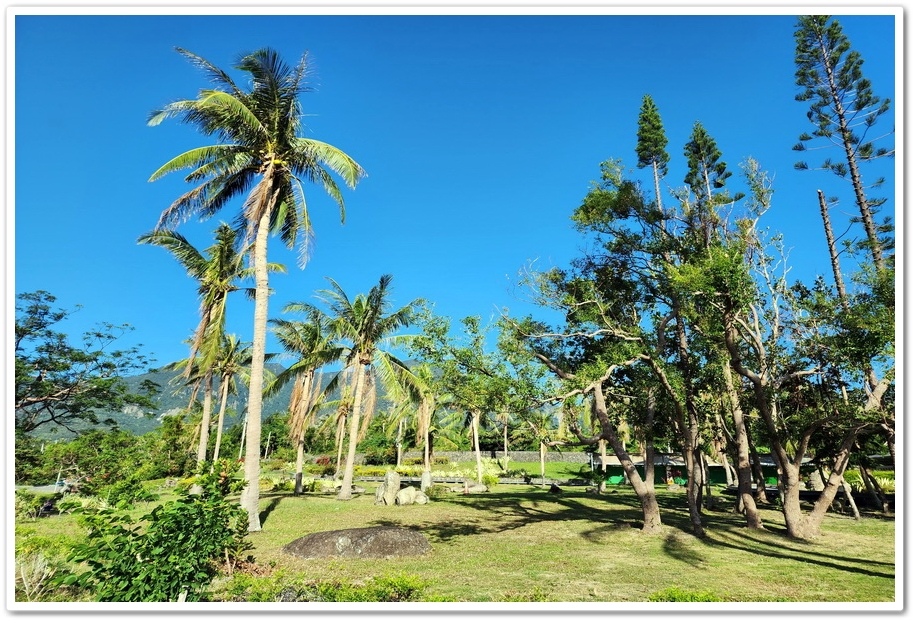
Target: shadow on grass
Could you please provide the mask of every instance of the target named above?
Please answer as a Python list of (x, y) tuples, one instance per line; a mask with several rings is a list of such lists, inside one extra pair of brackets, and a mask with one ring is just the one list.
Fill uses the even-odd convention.
[[(470, 519), (439, 523), (412, 524), (412, 526), (435, 540), (446, 542), (465, 536), (501, 533), (521, 528), (536, 522), (553, 522), (586, 521), (599, 524), (600, 528), (582, 531), (582, 537), (598, 543), (605, 534), (617, 530), (641, 527), (641, 512), (622, 512), (633, 517), (624, 517), (619, 508), (611, 516), (606, 509), (582, 502), (590, 496), (574, 493), (552, 494), (546, 489), (534, 489), (529, 492), (494, 492), (451, 496), (445, 499), (447, 503), (485, 513), (487, 519)], [(379, 521), (377, 525), (406, 525), (398, 522)], [(592, 495), (590, 502), (596, 501)]]
[[(597, 526), (580, 531), (581, 537), (597, 544), (606, 542), (607, 537), (616, 531), (642, 528), (642, 511), (637, 497), (631, 493), (613, 491), (600, 496), (574, 491), (551, 495), (545, 488), (521, 492), (493, 492), (445, 497), (446, 503), (485, 513), (485, 519), (467, 518), (441, 523), (380, 520), (375, 524), (408, 527), (419, 530), (433, 540), (448, 542), (461, 537), (501, 533), (521, 528), (537, 522), (589, 522)], [(838, 571), (883, 578), (895, 578), (893, 563), (842, 556), (805, 547), (804, 543), (787, 539), (785, 528), (767, 527), (761, 533), (745, 528), (743, 516), (731, 510), (728, 504), (716, 510), (704, 510), (703, 521), (708, 533), (704, 538), (694, 539), (684, 496), (660, 491), (658, 499), (664, 525), (674, 530), (663, 536), (663, 551), (670, 557), (695, 567), (701, 567), (706, 560), (697, 545), (715, 548), (726, 548), (755, 555), (761, 555), (834, 569)]]
[(288, 495), (282, 494), (274, 494), (270, 495), (262, 495), (261, 499), (269, 498), (270, 500), (266, 506), (259, 512), (259, 520), (262, 526), (265, 524), (270, 515), (277, 507), (284, 498), (288, 497)]

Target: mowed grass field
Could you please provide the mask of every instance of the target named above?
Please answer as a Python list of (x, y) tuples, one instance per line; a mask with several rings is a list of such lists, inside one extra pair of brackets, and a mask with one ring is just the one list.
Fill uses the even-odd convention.
[[(424, 600), (475, 602), (648, 602), (663, 591), (703, 594), (727, 602), (891, 602), (895, 600), (895, 521), (891, 518), (868, 516), (861, 520), (830, 513), (822, 525), (823, 536), (812, 543), (787, 539), (779, 509), (763, 509), (766, 531), (750, 531), (743, 527), (742, 517), (731, 510), (732, 498), (723, 497), (718, 509), (704, 513), (708, 533), (704, 540), (691, 535), (683, 491), (659, 491), (665, 528), (663, 535), (649, 536), (640, 532), (641, 513), (637, 498), (627, 486), (609, 490), (603, 495), (585, 492), (584, 487), (565, 487), (561, 494), (551, 494), (543, 487), (524, 485), (496, 485), (491, 492), (476, 494), (449, 493), (425, 505), (387, 506), (374, 504), (375, 483), (362, 483), (368, 491), (344, 503), (331, 494), (265, 493), (262, 499), (262, 532), (249, 535), (258, 567), (310, 581), (368, 582), (372, 579), (410, 575), (424, 583)], [(284, 554), (282, 546), (306, 534), (321, 531), (380, 525), (405, 527), (420, 531), (431, 543), (431, 551), (423, 556), (386, 559), (304, 559)]]

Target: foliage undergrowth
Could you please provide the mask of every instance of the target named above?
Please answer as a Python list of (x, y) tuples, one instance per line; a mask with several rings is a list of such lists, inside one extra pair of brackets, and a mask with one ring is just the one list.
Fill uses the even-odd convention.
[(691, 591), (676, 587), (668, 587), (650, 595), (647, 601), (654, 602), (720, 602), (724, 600), (707, 591)]
[(374, 578), (362, 583), (333, 580), (320, 581), (308, 580), (301, 574), (291, 574), (280, 571), (267, 575), (253, 574), (244, 572), (234, 574), (219, 586), (215, 586), (209, 597), (215, 601), (248, 602), (393, 602), (430, 601), (423, 593), (427, 585), (416, 576), (406, 575)]
[(203, 491), (199, 494), (187, 493), (179, 499), (159, 506), (138, 519), (134, 519), (127, 503), (84, 512), (83, 519), (89, 531), (87, 541), (75, 547), (68, 561), (87, 565), (88, 570), (67, 575), (59, 583), (64, 586), (73, 586), (92, 592), (98, 601), (198, 601), (204, 589), (217, 574), (222, 563), (230, 567), (240, 561), (247, 548), (247, 515), (238, 504), (227, 500), (233, 481), (229, 479), (230, 462), (226, 461), (213, 473), (203, 473), (198, 481)]

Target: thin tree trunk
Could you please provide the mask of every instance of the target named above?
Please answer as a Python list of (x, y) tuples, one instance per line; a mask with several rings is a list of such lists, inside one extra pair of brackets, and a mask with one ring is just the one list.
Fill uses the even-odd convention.
[(542, 440), (539, 447), (540, 453), (540, 462), (542, 481), (542, 485), (546, 483), (546, 461), (547, 447)]
[(842, 273), (839, 261), (839, 255), (836, 250), (835, 240), (824, 193), (820, 190), (817, 191), (821, 215), (824, 226), (826, 239), (837, 292), (841, 305), (845, 311), (849, 311), (849, 305)]
[(398, 421), (398, 425), (396, 443), (396, 468), (401, 467), (402, 457), (402, 447), (403, 419)]
[(231, 376), (223, 376), (220, 391), (220, 405), (218, 419), (216, 436), (212, 458), (214, 466), (219, 458), (226, 408), (227, 404), (229, 387), (231, 380)]
[(242, 460), (243, 456), (243, 452), (246, 446), (247, 433), (248, 423), (248, 416), (246, 411), (245, 419), (243, 423), (242, 435), (241, 435), (239, 451), (238, 460)]
[(359, 434), (365, 372), (365, 365), (357, 363), (358, 367), (356, 371), (354, 401), (349, 430), (349, 436), (347, 456), (343, 474), (341, 487), (337, 497), (338, 500), (346, 501), (352, 499), (352, 487), (357, 443)]
[(858, 467), (861, 477), (866, 488), (869, 492), (877, 506), (884, 514), (888, 514), (890, 510), (888, 500), (882, 489), (868, 469), (862, 463)]
[(509, 415), (507, 412), (504, 424), (503, 434), (504, 450), (504, 461), (503, 470), (508, 472), (509, 466), (509, 436), (508, 432), (509, 426)]
[(248, 425), (245, 455), (244, 475), (246, 483), (241, 493), (241, 505), (247, 511), (249, 520), (249, 532), (261, 531), (259, 511), (260, 449), (263, 388), (269, 296), (267, 252), (271, 210), (264, 210), (257, 227), (253, 252), (255, 279), (255, 304), (252, 353), (248, 399)]
[(476, 462), (477, 482), (479, 483), (483, 483), (483, 472), (482, 461), (479, 443), (479, 432), (478, 432), (480, 413), (476, 411), (472, 412), (471, 429)]
[(206, 458), (209, 440), (209, 431), (211, 422), (212, 400), (212, 376), (210, 372), (205, 374), (203, 381), (203, 394), (202, 415), (198, 440), (197, 457), (197, 470), (200, 470)]
[(303, 485), (304, 450), (305, 427), (300, 433), (297, 440), (297, 453), (295, 473), (295, 478), (294, 493), (297, 495), (301, 495), (303, 491), (302, 487)]
[(338, 417), (336, 433), (336, 440), (337, 454), (335, 472), (335, 480), (342, 478), (343, 447), (345, 439), (346, 415), (344, 412), (338, 413)]

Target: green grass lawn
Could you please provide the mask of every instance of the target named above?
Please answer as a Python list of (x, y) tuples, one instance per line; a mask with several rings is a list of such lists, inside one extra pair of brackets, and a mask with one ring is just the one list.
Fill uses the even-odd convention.
[[(666, 529), (662, 536), (645, 536), (638, 528), (642, 516), (636, 497), (626, 486), (600, 496), (584, 493), (583, 487), (567, 487), (561, 495), (551, 495), (542, 487), (501, 485), (486, 494), (449, 494), (424, 506), (375, 506), (373, 492), (377, 483), (366, 483), (367, 493), (344, 503), (331, 494), (266, 494), (263, 499), (262, 532), (250, 535), (258, 564), (309, 581), (332, 580), (363, 582), (406, 574), (416, 576), (425, 586), (424, 599), (479, 602), (524, 601), (599, 602), (646, 602), (663, 590), (701, 593), (730, 602), (893, 602), (895, 598), (895, 527), (893, 519), (870, 517), (859, 520), (832, 514), (823, 523), (823, 537), (810, 544), (785, 538), (780, 511), (764, 509), (766, 531), (754, 532), (742, 527), (741, 517), (727, 508), (706, 512), (707, 539), (691, 536), (682, 492), (659, 492)], [(421, 557), (380, 560), (338, 559), (306, 560), (283, 554), (282, 545), (311, 532), (376, 525), (400, 526), (421, 531), (432, 544), (431, 552)]]
[[(702, 540), (691, 535), (683, 491), (658, 491), (665, 527), (662, 535), (647, 536), (639, 530), (642, 514), (636, 497), (628, 486), (610, 487), (604, 495), (587, 494), (582, 486), (564, 486), (561, 495), (550, 494), (545, 487), (526, 485), (498, 485), (482, 494), (446, 493), (425, 505), (390, 506), (374, 505), (375, 482), (359, 482), (367, 491), (344, 503), (333, 494), (266, 492), (261, 497), (263, 531), (249, 535), (255, 563), (233, 580), (220, 579), (213, 583), (212, 600), (277, 601), (280, 587), (332, 582), (357, 586), (406, 577), (422, 588), (419, 601), (500, 602), (650, 602), (663, 594), (679, 596), (681, 600), (715, 600), (727, 602), (884, 602), (887, 606), (895, 601), (895, 523), (893, 517), (865, 516), (859, 522), (845, 515), (829, 514), (822, 527), (822, 537), (811, 543), (786, 539), (781, 512), (775, 508), (762, 509), (766, 530), (752, 532), (743, 527), (742, 516), (730, 510), (733, 499), (724, 495), (719, 509), (704, 512), (708, 535)], [(431, 542), (431, 551), (423, 556), (386, 559), (302, 559), (283, 553), (282, 546), (302, 536), (319, 531), (382, 525), (418, 529)], [(17, 523), (16, 538), (55, 545), (57, 555), (84, 536), (73, 515), (63, 514)], [(138, 516), (156, 505), (175, 498), (167, 488), (159, 502), (137, 504)], [(557, 467), (554, 478), (572, 477)]]

